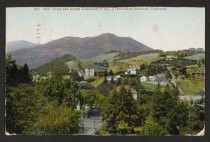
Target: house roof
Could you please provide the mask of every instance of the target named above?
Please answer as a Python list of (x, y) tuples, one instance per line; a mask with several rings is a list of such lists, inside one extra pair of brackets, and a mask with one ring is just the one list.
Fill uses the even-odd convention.
[(106, 68), (102, 66), (95, 64), (93, 64), (89, 66), (86, 68), (93, 69), (105, 70)]

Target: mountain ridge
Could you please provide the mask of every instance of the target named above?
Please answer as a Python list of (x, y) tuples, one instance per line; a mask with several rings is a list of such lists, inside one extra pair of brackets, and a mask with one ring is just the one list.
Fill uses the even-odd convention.
[(78, 37), (70, 37), (72, 36), (65, 37), (42, 44), (37, 46), (33, 48), (27, 48), (16, 51), (9, 52), (12, 56), (17, 62), (18, 64), (22, 64), (26, 63), (30, 66), (28, 67), (34, 68), (41, 65), (51, 61), (52, 60), (56, 58), (66, 54), (70, 54), (80, 59), (86, 59), (106, 53), (114, 50), (122, 52), (140, 52), (144, 51), (153, 50), (153, 49), (129, 37), (119, 37), (113, 34), (107, 33), (105, 33), (98, 36), (92, 37), (86, 37), (82, 38)]

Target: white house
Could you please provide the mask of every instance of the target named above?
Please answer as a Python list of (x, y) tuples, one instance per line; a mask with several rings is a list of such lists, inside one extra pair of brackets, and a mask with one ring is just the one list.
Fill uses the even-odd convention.
[(177, 56), (168, 56), (167, 55), (166, 60), (172, 60), (177, 59)]
[(154, 76), (149, 76), (149, 79), (147, 79), (151, 82), (155, 82), (156, 81), (156, 77)]
[(136, 72), (136, 68), (130, 68), (126, 70), (128, 71), (124, 73), (127, 75), (136, 75), (137, 73)]
[(147, 81), (147, 77), (146, 76), (142, 76), (140, 79), (141, 82), (146, 82)]
[(105, 67), (95, 64), (91, 65), (89, 67), (85, 68), (85, 76), (90, 76), (88, 77), (94, 76), (94, 74), (99, 72), (103, 72), (107, 69)]
[(113, 76), (107, 76), (106, 78), (108, 82), (112, 82), (111, 81), (113, 78)]

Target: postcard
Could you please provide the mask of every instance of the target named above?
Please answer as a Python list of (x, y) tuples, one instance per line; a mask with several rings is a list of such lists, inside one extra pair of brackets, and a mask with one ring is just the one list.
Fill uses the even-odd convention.
[(199, 7), (7, 7), (6, 12), (6, 57), (5, 61), (6, 73), (6, 113), (6, 135), (61, 135), (124, 136), (204, 136), (205, 130), (205, 8)]

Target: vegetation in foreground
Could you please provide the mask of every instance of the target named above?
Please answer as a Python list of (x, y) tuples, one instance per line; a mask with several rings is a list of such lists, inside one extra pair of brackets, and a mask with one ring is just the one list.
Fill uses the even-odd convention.
[[(96, 135), (119, 135), (134, 134), (142, 136), (147, 135), (178, 135), (195, 134), (202, 130), (204, 125), (204, 109), (202, 106), (204, 100), (193, 102), (183, 102), (178, 99), (178, 88), (172, 85), (168, 85), (164, 87), (159, 87), (161, 85), (153, 86), (153, 89), (149, 89), (141, 83), (139, 74), (143, 73), (154, 74), (164, 72), (166, 71), (165, 65), (157, 65), (153, 63), (150, 65), (142, 65), (145, 67), (143, 71), (138, 73), (136, 77), (126, 77), (116, 82), (112, 81), (108, 83), (104, 78), (99, 78), (101, 83), (96, 82), (95, 77), (93, 81), (85, 82), (74, 70), (70, 75), (70, 79), (63, 79), (63, 72), (54, 71), (51, 77), (34, 82), (27, 66), (28, 65), (18, 66), (10, 56), (6, 61), (6, 129), (9, 133), (22, 134), (79, 134), (81, 130), (81, 118), (84, 116), (82, 110), (85, 105), (94, 106), (99, 106), (101, 110), (101, 116), (104, 122), (101, 128), (97, 131)], [(137, 91), (137, 100), (132, 98), (131, 89), (125, 89), (125, 85), (129, 86)], [(179, 64), (187, 64), (191, 65), (192, 61), (182, 62), (180, 60)], [(79, 99), (81, 110), (77, 109)], [(167, 64), (173, 65), (172, 61)], [(120, 86), (120, 90), (115, 89)], [(170, 74), (168, 78), (172, 78)]]

